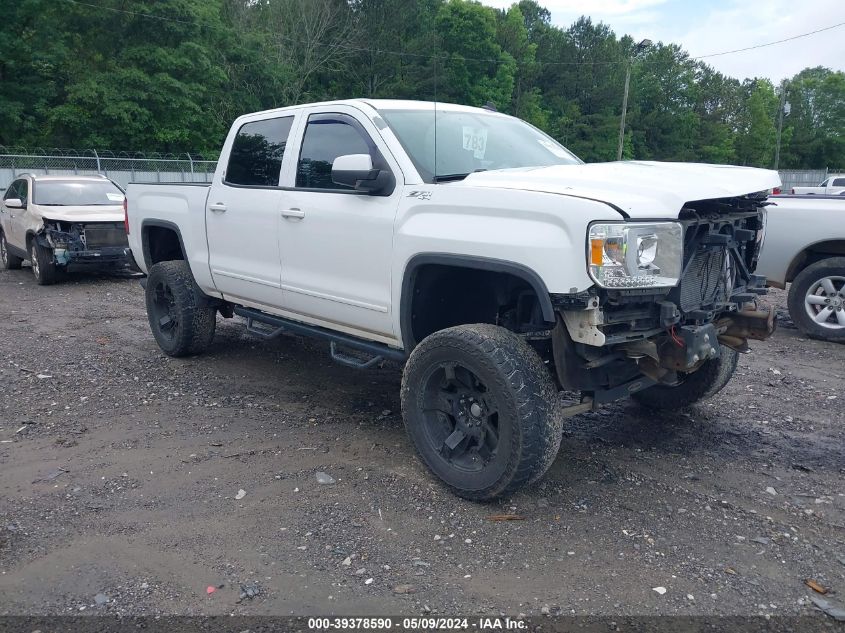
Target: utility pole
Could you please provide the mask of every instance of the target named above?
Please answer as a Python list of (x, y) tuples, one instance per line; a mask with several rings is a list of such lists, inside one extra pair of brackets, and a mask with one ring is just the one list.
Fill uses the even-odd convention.
[(786, 103), (786, 94), (787, 80), (783, 79), (781, 86), (781, 90), (777, 131), (776, 138), (776, 150), (773, 169), (778, 171), (781, 144), (783, 120), (784, 116), (790, 108), (790, 104)]
[(624, 88), (621, 118), (620, 119), (620, 128), (617, 153), (617, 160), (622, 160), (626, 119), (630, 80), (632, 64), (635, 56), (652, 44), (651, 40), (645, 38), (635, 46), (632, 54), (627, 61), (626, 74)]
[(617, 157), (617, 161), (622, 161), (625, 128), (627, 108), (630, 80), (632, 61), (629, 59), (627, 64), (622, 106), (618, 144)]

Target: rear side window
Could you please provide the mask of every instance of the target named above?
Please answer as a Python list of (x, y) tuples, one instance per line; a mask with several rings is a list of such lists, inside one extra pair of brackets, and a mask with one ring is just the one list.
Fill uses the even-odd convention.
[(236, 185), (259, 186), (278, 186), (282, 160), (294, 117), (287, 117), (269, 119), (247, 123), (241, 126), (233, 143), (225, 176), (225, 182)]
[(296, 187), (339, 190), (352, 188), (332, 182), (331, 171), (333, 161), (339, 156), (353, 154), (369, 154), (373, 159), (374, 164), (378, 162), (379, 155), (371, 140), (351, 116), (340, 114), (319, 114), (310, 116), (303, 140), (297, 168)]
[(832, 186), (839, 187), (841, 186), (845, 186), (845, 178), (837, 178), (833, 180)]

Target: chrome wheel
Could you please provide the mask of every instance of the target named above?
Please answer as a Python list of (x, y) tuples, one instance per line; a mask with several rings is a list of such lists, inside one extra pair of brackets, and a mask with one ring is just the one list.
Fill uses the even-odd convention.
[(35, 242), (33, 241), (30, 248), (30, 258), (32, 270), (34, 275), (36, 279), (40, 279), (40, 268), (37, 255)]
[(845, 277), (839, 276), (830, 276), (822, 278), (811, 284), (804, 298), (804, 307), (809, 317), (819, 326), (834, 330), (845, 329)]

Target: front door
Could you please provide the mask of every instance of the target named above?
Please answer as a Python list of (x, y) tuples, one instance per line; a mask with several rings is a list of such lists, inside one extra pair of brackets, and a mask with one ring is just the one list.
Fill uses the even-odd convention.
[[(282, 222), (280, 238), (285, 309), (314, 322), (321, 322), (350, 332), (376, 336), (386, 342), (395, 342), (391, 313), (391, 266), (394, 219), (397, 211), (402, 179), (401, 173), (372, 123), (355, 109), (347, 106), (329, 106), (309, 110), (301, 138), (296, 169), (284, 172), (283, 182), (292, 188), (280, 211)], [(367, 195), (335, 183), (331, 180), (331, 165), (336, 157), (351, 154), (370, 154), (374, 165), (390, 170), (397, 181), (389, 195)]]
[(29, 182), (25, 179), (19, 179), (14, 182), (3, 199), (16, 198), (20, 199), (23, 204), (23, 208), (11, 208), (4, 205), (4, 212), (3, 217), (4, 227), (4, 231), (7, 237), (7, 242), (21, 250), (26, 251), (26, 228), (29, 218)]
[(279, 188), (279, 178), (286, 154), (285, 150), (296, 115), (247, 120), (240, 126), (230, 142), (228, 165), (215, 175), (206, 204), (206, 220), (211, 273), (216, 287), (227, 300), (279, 308), (282, 300), (280, 259), (278, 238), (281, 220), (279, 210), (287, 193)]

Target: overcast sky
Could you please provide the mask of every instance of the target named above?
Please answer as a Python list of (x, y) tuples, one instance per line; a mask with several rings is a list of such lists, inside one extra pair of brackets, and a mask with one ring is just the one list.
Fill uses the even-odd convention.
[[(638, 41), (645, 38), (658, 42), (679, 44), (692, 56), (701, 56), (775, 41), (845, 21), (843, 0), (653, 0), (538, 0), (539, 4), (550, 10), (553, 24), (566, 28), (581, 15), (606, 23), (620, 36), (627, 33)], [(756, 50), (703, 59), (722, 73), (741, 79), (749, 77), (767, 77), (776, 82), (793, 75), (804, 68), (821, 65), (837, 70), (845, 70), (845, 25), (822, 33)], [(485, 4), (499, 8), (509, 7), (514, 0), (480, 0)]]

